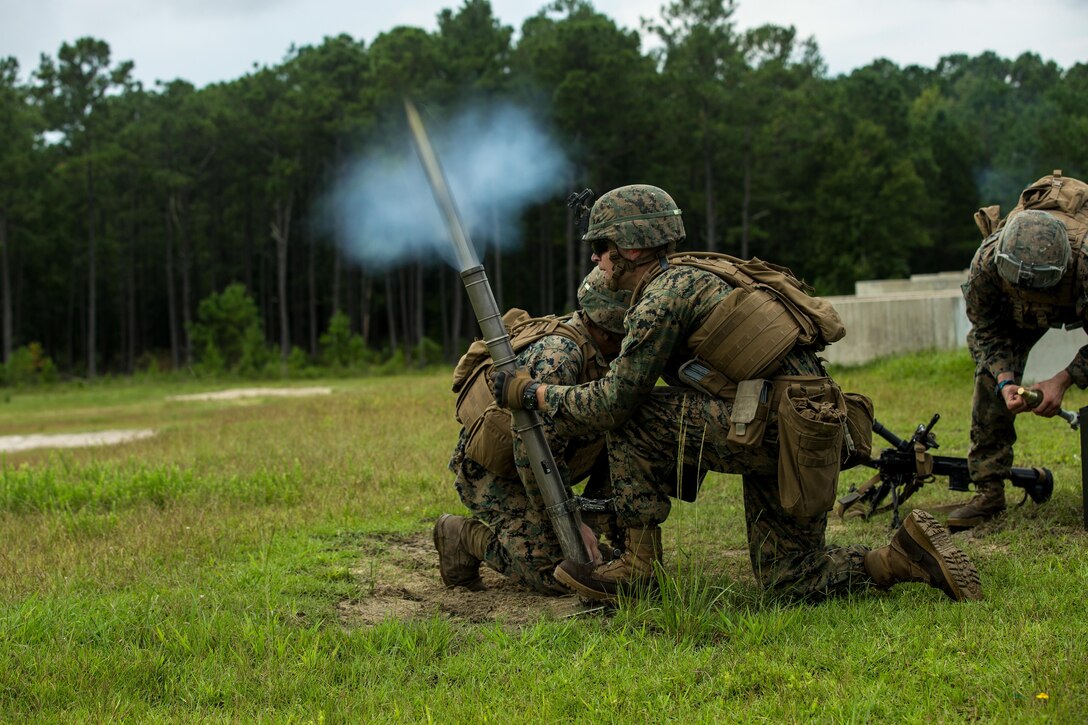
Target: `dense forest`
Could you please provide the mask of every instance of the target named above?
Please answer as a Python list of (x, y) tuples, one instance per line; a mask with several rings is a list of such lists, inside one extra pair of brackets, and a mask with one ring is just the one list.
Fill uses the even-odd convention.
[(372, 267), (335, 244), (323, 200), (347, 167), (375, 145), (404, 132), (403, 96), (411, 96), (429, 119), (440, 119), (473, 102), (502, 100), (527, 110), (552, 132), (574, 163), (566, 189), (526, 206), (515, 223), (520, 245), (484, 257), (499, 303), (539, 314), (572, 308), (577, 283), (591, 265), (564, 198), (587, 186), (599, 192), (628, 183), (652, 183), (669, 190), (683, 209), (689, 249), (718, 250), (787, 264), (824, 294), (850, 293), (854, 281), (966, 267), (979, 240), (971, 213), (989, 202), (1011, 207), (1020, 188), (1057, 167), (1080, 179), (1088, 175), (1088, 64), (1064, 69), (1031, 53), (1009, 60), (993, 54), (945, 56), (933, 69), (878, 60), (847, 75), (829, 77), (815, 39), (799, 38), (792, 27), (735, 28), (732, 0), (675, 0), (644, 28), (652, 47), (583, 0), (559, 0), (525, 21), (519, 33), (497, 21), (487, 0), (465, 0), (459, 8), (441, 11), (436, 32), (400, 26), (366, 44), (343, 35), (288, 50), (281, 64), (199, 89), (180, 79), (147, 87), (133, 79), (133, 63), (113, 59), (106, 39), (76, 38), (32, 69), (20, 69), (14, 58), (0, 59), (0, 300), (3, 359), (79, 377), (204, 366), (256, 370), (293, 361), (351, 365), (360, 361), (451, 359), (476, 329), (456, 270), (432, 259)]

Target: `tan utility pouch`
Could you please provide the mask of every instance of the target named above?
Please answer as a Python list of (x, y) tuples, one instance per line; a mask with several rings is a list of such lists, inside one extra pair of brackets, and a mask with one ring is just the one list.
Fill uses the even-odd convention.
[(493, 368), (488, 364), (482, 364), (466, 379), (458, 395), (455, 410), (456, 419), (467, 429), (471, 429), (487, 408), (495, 402), (488, 373)]
[(689, 340), (697, 357), (703, 360), (730, 380), (737, 381), (758, 378), (774, 371), (797, 341), (801, 333), (800, 327), (785, 305), (765, 289), (755, 288), (750, 291), (738, 288), (723, 299)]
[(478, 463), (495, 475), (505, 477), (512, 477), (517, 474), (513, 450), (512, 416), (507, 410), (500, 408), (492, 401), (491, 405), (482, 413), (468, 429), (465, 451), (467, 457)]
[(828, 380), (815, 379), (812, 385), (791, 384), (779, 402), (778, 411), (779, 453), (778, 470), (780, 502), (786, 513), (799, 519), (818, 516), (830, 510), (834, 505), (846, 414), (844, 400), (840, 389)]
[(847, 437), (844, 441), (842, 470), (844, 470), (870, 462), (872, 458), (872, 441), (874, 414), (873, 404), (870, 398), (860, 393), (843, 393), (846, 406)]
[(768, 421), (771, 395), (771, 384), (765, 378), (739, 381), (730, 417), (730, 424), (726, 439), (729, 443), (741, 446), (758, 446), (762, 442)]

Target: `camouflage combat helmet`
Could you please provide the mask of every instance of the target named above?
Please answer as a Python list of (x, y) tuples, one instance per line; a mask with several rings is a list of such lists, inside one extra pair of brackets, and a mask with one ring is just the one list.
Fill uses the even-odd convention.
[(608, 192), (597, 199), (591, 210), (588, 229), (583, 239), (590, 242), (598, 240), (609, 241), (624, 249), (649, 249), (683, 241), (686, 236), (680, 210), (669, 194), (656, 186), (638, 184), (621, 187)]
[(1052, 287), (1060, 281), (1070, 261), (1071, 250), (1065, 225), (1049, 213), (1039, 210), (1026, 210), (1014, 215), (1001, 230), (996, 255), (996, 264), (999, 274), (1007, 281), (1018, 286), (1037, 289)]
[(629, 290), (611, 290), (604, 272), (595, 267), (586, 277), (577, 292), (579, 306), (588, 317), (598, 326), (611, 333), (621, 335), (625, 334), (624, 319), (632, 294)]

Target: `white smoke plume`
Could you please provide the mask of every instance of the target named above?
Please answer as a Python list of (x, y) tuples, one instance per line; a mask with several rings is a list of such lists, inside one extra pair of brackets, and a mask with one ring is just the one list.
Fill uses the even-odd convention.
[[(551, 198), (569, 182), (569, 162), (559, 145), (526, 110), (508, 104), (477, 107), (460, 113), (446, 123), (423, 114), (428, 133), (442, 165), (464, 225), (479, 258), (491, 247), (510, 248), (520, 243), (520, 215), (528, 205)], [(410, 261), (436, 261), (436, 257), (456, 267), (454, 252), (447, 228), (410, 141), (405, 122), (403, 138), (394, 146), (372, 149), (352, 165), (330, 197), (336, 239), (348, 256), (371, 268), (384, 268)]]

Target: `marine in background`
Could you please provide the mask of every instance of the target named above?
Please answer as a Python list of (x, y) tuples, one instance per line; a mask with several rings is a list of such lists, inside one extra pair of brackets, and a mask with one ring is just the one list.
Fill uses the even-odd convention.
[(1022, 192), (1018, 206), (1002, 221), (997, 205), (981, 209), (974, 217), (985, 238), (971, 262), (968, 279), (962, 287), (971, 328), (967, 341), (976, 366), (972, 404), (968, 468), (976, 493), (971, 500), (950, 513), (946, 523), (955, 530), (969, 529), (997, 517), (1006, 510), (1004, 487), (1013, 465), (1016, 415), (1029, 411), (1050, 418), (1060, 411), (1065, 393), (1072, 384), (1084, 389), (1088, 384), (1088, 346), (1082, 347), (1062, 371), (1031, 386), (1043, 396), (1033, 408), (1019, 393), (1029, 353), (1049, 328), (1082, 328), (1088, 320), (1088, 266), (1085, 262), (1084, 242), (1088, 231), (1088, 184), (1073, 178), (1063, 177), (1060, 170), (1041, 178)]

